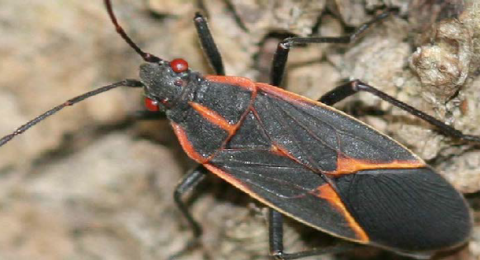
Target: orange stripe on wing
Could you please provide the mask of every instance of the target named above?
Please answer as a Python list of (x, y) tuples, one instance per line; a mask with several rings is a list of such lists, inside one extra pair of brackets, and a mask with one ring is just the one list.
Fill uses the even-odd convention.
[(347, 209), (335, 190), (327, 183), (318, 187), (312, 194), (318, 197), (326, 200), (342, 214), (348, 223), (350, 227), (355, 233), (360, 242), (365, 243), (369, 243), (369, 238), (365, 232), (360, 226)]
[(264, 83), (255, 83), (256, 87), (262, 91), (266, 93), (269, 93), (288, 101), (292, 102), (296, 102), (298, 104), (307, 103), (322, 107), (329, 108), (329, 107), (324, 104), (317, 101), (312, 100), (303, 96), (287, 91), (275, 86)]
[(228, 76), (208, 75), (204, 78), (210, 81), (220, 83), (237, 86), (244, 88), (250, 91), (255, 93), (257, 89), (255, 83), (251, 80), (247, 78), (243, 77)]
[(386, 169), (407, 169), (425, 167), (425, 165), (422, 161), (412, 160), (406, 160), (402, 161), (398, 160), (394, 160), (389, 162), (377, 162), (373, 161), (356, 159), (347, 157), (342, 155), (337, 157), (337, 169), (331, 172), (327, 172), (327, 174), (335, 175), (339, 175), (352, 174), (363, 170)]
[(204, 163), (208, 160), (197, 152), (191, 143), (188, 139), (187, 135), (184, 130), (181, 126), (177, 124), (172, 122), (171, 124), (176, 135), (182, 147), (189, 157), (198, 162), (199, 163)]
[(216, 112), (210, 109), (209, 108), (194, 102), (189, 102), (189, 105), (197, 111), (200, 115), (211, 123), (223, 129), (229, 133), (231, 135), (236, 131), (237, 125), (231, 124), (223, 117)]
[(288, 158), (297, 162), (301, 164), (301, 162), (296, 158), (289, 153), (287, 149), (284, 148), (279, 145), (275, 144), (271, 144), (273, 145), (270, 148), (270, 152), (279, 156), (288, 157)]
[(316, 169), (314, 168), (304, 164), (300, 159), (295, 157), (296, 156), (291, 155), (287, 149), (277, 144), (272, 144), (270, 148), (270, 152), (276, 155), (289, 158), (290, 160), (294, 161), (300, 165), (302, 165), (310, 170), (314, 172), (319, 172), (318, 169)]
[(210, 164), (207, 163), (202, 165), (216, 175), (257, 200), (274, 209), (300, 222), (325, 232), (331, 235), (344, 238), (349, 240), (367, 244), (369, 242), (369, 238), (355, 220), (346, 209), (339, 197), (328, 184), (321, 186), (311, 194), (317, 197), (327, 200), (344, 215), (353, 231), (358, 236), (356, 238), (340, 236), (336, 233), (324, 229), (318, 226), (313, 225), (303, 220), (298, 218), (290, 213), (286, 212), (270, 202), (269, 202), (254, 192), (245, 184), (230, 174)]

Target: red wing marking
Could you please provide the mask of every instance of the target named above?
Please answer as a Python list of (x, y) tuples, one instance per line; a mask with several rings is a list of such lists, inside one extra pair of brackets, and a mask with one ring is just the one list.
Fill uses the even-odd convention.
[(183, 128), (179, 125), (172, 122), (171, 124), (176, 135), (182, 147), (189, 157), (198, 162), (199, 163), (204, 163), (208, 160), (204, 157), (198, 153), (197, 153), (193, 146), (188, 139), (188, 138)]
[[(425, 167), (425, 163), (420, 160), (396, 160), (388, 162), (379, 162), (350, 158), (339, 154), (337, 161), (337, 170), (330, 172), (326, 172), (326, 174), (336, 175), (351, 174), (362, 170), (383, 169), (391, 169), (416, 168)], [(300, 105), (305, 104), (312, 104), (327, 109), (329, 109), (356, 120), (348, 115), (344, 114), (344, 113), (324, 104), (284, 90), (268, 84), (260, 83), (256, 83), (257, 88), (265, 93), (274, 95), (280, 98)], [(361, 124), (363, 122), (357, 120)]]
[(400, 161), (396, 160), (389, 162), (377, 162), (357, 159), (345, 157), (341, 155), (337, 157), (337, 169), (331, 172), (327, 172), (326, 174), (337, 175), (342, 175), (355, 173), (359, 171), (365, 170), (382, 169), (396, 169), (419, 168), (427, 166), (423, 162), (415, 160), (407, 161)]
[(257, 89), (255, 83), (251, 80), (247, 78), (243, 77), (225, 76), (212, 75), (208, 75), (204, 77), (210, 81), (231, 85), (238, 86), (246, 89), (254, 93), (255, 96), (255, 94)]
[(274, 94), (275, 95), (281, 98), (291, 102), (300, 103), (307, 103), (323, 107), (329, 109), (329, 106), (326, 105), (320, 102), (312, 100), (300, 95), (290, 92), (274, 86), (264, 83), (255, 83), (255, 86), (259, 89), (266, 93)]
[(270, 147), (270, 151), (274, 154), (281, 156), (289, 156), (289, 154), (285, 151), (279, 147), (275, 145), (273, 145)]
[(270, 152), (277, 155), (281, 156), (286, 157), (294, 161), (300, 165), (307, 167), (309, 169), (314, 172), (318, 172), (318, 170), (311, 167), (309, 167), (303, 163), (297, 158), (291, 155), (288, 151), (288, 150), (283, 147), (278, 145), (279, 144), (272, 144), (272, 145), (270, 148)]
[(276, 144), (272, 144), (270, 151), (274, 154), (281, 156), (290, 158), (291, 160), (295, 161), (300, 164), (302, 163), (300, 162), (299, 162), (297, 158), (293, 157), (286, 149)]
[[(314, 190), (309, 192), (310, 195), (326, 201), (335, 209), (338, 211), (339, 215), (343, 216), (350, 230), (355, 234), (355, 238), (350, 238), (360, 243), (367, 244), (371, 241), (365, 232), (351, 215), (335, 191), (331, 187), (329, 184), (324, 184)], [(297, 218), (294, 214), (284, 211), (276, 205), (268, 201), (253, 191), (245, 184), (230, 174), (208, 163), (202, 165), (216, 175), (257, 200), (272, 208), (277, 210), (290, 217), (315, 228), (322, 230), (320, 227), (310, 224), (304, 220)], [(326, 232), (335, 236), (337, 234), (323, 230)]]
[(229, 133), (231, 136), (235, 132), (238, 126), (237, 125), (231, 124), (223, 117), (216, 112), (206, 107), (194, 102), (189, 102), (189, 105), (197, 111), (200, 115), (211, 123), (223, 129)]
[(347, 209), (343, 203), (335, 190), (327, 183), (318, 187), (312, 194), (318, 197), (326, 200), (343, 215), (351, 228), (355, 233), (360, 242), (365, 243), (369, 243), (369, 238), (365, 232), (360, 226)]

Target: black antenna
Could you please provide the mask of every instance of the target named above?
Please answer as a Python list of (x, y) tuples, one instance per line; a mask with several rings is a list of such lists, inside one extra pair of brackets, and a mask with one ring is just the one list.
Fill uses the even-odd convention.
[(122, 81), (105, 86), (89, 92), (83, 94), (68, 100), (60, 105), (57, 106), (51, 109), (39, 116), (30, 121), (18, 128), (11, 134), (7, 135), (0, 139), (0, 146), (2, 146), (11, 140), (16, 136), (21, 134), (27, 130), (41, 121), (54, 114), (66, 107), (71, 106), (88, 98), (121, 86), (136, 88), (139, 87), (143, 87), (142, 83), (136, 80), (127, 79)]
[(146, 62), (156, 63), (163, 60), (158, 57), (153, 55), (154, 54), (147, 53), (141, 50), (141, 48), (136, 44), (133, 41), (127, 34), (118, 22), (112, 8), (111, 1), (109, 0), (104, 0), (107, 10), (112, 22), (114, 25), (117, 32)]

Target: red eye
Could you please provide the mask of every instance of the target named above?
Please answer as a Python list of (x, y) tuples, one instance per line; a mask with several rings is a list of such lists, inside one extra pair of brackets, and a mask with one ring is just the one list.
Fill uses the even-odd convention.
[(175, 59), (171, 61), (170, 64), (171, 67), (174, 72), (179, 73), (184, 72), (188, 70), (188, 65), (187, 61), (186, 61), (182, 59)]
[(145, 106), (148, 111), (150, 111), (154, 112), (159, 111), (158, 102), (153, 100), (149, 98), (145, 98)]

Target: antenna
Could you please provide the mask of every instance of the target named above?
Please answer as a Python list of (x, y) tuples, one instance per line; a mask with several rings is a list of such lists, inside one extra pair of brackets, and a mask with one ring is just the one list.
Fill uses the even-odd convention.
[(118, 22), (113, 10), (110, 0), (104, 0), (110, 18), (115, 27), (116, 31), (146, 62), (155, 63), (159, 63), (157, 62), (162, 61), (162, 59), (149, 53), (144, 52), (127, 34), (120, 24)]
[(136, 88), (145, 86), (142, 83), (136, 80), (127, 79), (122, 81), (105, 86), (70, 99), (63, 103), (51, 109), (30, 121), (18, 128), (11, 134), (7, 135), (0, 139), (0, 147), (7, 143), (15, 137), (21, 134), (41, 121), (47, 118), (61, 110), (66, 107), (71, 106), (84, 100), (88, 98), (121, 86)]

